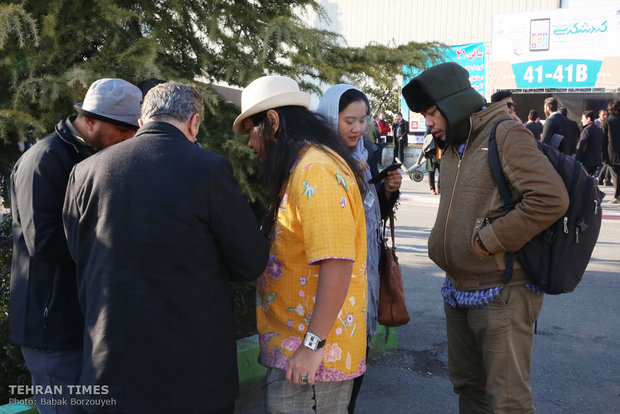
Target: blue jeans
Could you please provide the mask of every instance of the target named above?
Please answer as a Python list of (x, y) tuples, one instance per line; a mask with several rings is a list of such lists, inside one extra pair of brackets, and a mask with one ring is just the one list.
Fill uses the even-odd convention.
[(35, 393), (34, 398), (38, 409), (41, 414), (81, 414), (85, 412), (81, 406), (71, 406), (71, 398), (77, 397), (70, 393), (70, 385), (78, 385), (80, 376), (83, 350), (50, 350), (30, 348), (21, 346), (22, 352), (32, 377), (32, 384), (50, 388), (54, 391), (55, 386), (60, 386), (63, 392), (44, 393)]

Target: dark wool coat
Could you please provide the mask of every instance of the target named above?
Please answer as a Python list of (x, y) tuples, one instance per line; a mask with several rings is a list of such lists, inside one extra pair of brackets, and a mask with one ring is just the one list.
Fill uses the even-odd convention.
[(564, 138), (558, 149), (559, 151), (569, 155), (571, 154), (570, 129), (569, 120), (561, 112), (555, 112), (546, 120), (543, 126), (543, 130), (541, 136), (541, 141), (545, 143), (549, 143), (553, 135), (556, 134), (562, 135)]
[(602, 156), (605, 163), (612, 165), (620, 165), (620, 117), (613, 115), (611, 115), (602, 125), (603, 140), (602, 141), (603, 151)]
[(590, 124), (583, 129), (575, 156), (576, 160), (581, 162), (585, 167), (589, 167), (591, 168), (600, 166), (602, 162), (602, 133), (600, 128), (594, 124)]
[(238, 392), (235, 327), (229, 281), (255, 279), (265, 268), (268, 257), (268, 246), (248, 205), (242, 195), (228, 160), (194, 145), (173, 125), (163, 122), (150, 122), (140, 129), (134, 138), (101, 151), (74, 169), (69, 180), (64, 208), (64, 222), (71, 253), (77, 263), (79, 300), (85, 316), (84, 359), (80, 383), (109, 385), (109, 394), (98, 396), (103, 399), (115, 398), (116, 406), (106, 408), (88, 408), (93, 412), (136, 413), (179, 413), (210, 412), (232, 403)]
[(10, 293), (10, 340), (16, 344), (34, 348), (59, 350), (78, 349), (82, 347), (83, 317), (78, 303), (74, 263), (69, 254), (62, 223), (62, 208), (68, 177), (74, 165), (86, 157), (63, 120), (56, 126), (55, 131), (38, 142), (24, 153), (15, 165), (11, 179), (11, 202), (13, 225), (13, 250)]

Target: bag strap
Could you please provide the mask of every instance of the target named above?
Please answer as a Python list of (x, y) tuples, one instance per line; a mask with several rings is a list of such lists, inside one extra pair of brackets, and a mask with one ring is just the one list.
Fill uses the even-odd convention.
[(395, 244), (394, 227), (394, 215), (393, 211), (392, 211), (389, 218), (390, 220), (390, 228), (392, 243), (392, 248), (395, 248)]
[[(391, 247), (393, 248), (395, 247), (394, 224), (394, 212), (392, 211), (389, 216), (389, 221), (392, 244)], [(386, 230), (388, 224), (388, 220), (386, 219), (387, 220), (383, 220), (383, 243), (386, 248), (387, 246), (387, 241), (385, 236)]]
[[(501, 166), (496, 138), (496, 130), (499, 124), (510, 119), (503, 119), (495, 124), (490, 135), (488, 145), (488, 161), (491, 174), (497, 186), (503, 201), (505, 209), (509, 212), (515, 208), (514, 200), (513, 199), (504, 175)], [(502, 276), (502, 283), (507, 284), (511, 280), (513, 272), (513, 261), (514, 263), (513, 253), (509, 252), (505, 252), (505, 261), (506, 267)]]

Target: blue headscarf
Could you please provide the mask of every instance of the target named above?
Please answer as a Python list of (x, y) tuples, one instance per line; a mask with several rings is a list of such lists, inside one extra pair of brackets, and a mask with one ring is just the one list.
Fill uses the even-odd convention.
[[(370, 338), (376, 334), (377, 311), (379, 294), (379, 264), (380, 252), (383, 245), (381, 238), (381, 219), (379, 201), (375, 186), (367, 183), (371, 178), (370, 169), (363, 169), (364, 176), (362, 193), (365, 194), (364, 208), (366, 223), (367, 245), (367, 262), (366, 266), (368, 281), (367, 316), (367, 334)], [(338, 129), (339, 108), (341, 95), (350, 89), (360, 90), (350, 85), (344, 84), (339, 84), (331, 87), (325, 92), (318, 105), (316, 112), (324, 116), (336, 132)], [(367, 162), (368, 152), (364, 146), (364, 136), (362, 136), (355, 147), (351, 148), (352, 157), (361, 164)]]

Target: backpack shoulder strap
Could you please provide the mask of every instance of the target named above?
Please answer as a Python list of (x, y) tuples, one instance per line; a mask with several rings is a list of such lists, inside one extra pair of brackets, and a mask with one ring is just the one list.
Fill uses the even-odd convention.
[(500, 161), (496, 137), (496, 131), (499, 124), (510, 119), (503, 119), (495, 124), (490, 135), (488, 145), (488, 160), (491, 174), (497, 186), (507, 211), (514, 210), (515, 206), (510, 190), (504, 176)]
[[(490, 135), (488, 145), (488, 160), (491, 174), (497, 186), (507, 211), (508, 212), (514, 209), (515, 205), (501, 166), (496, 137), (496, 131), (499, 124), (510, 119), (504, 119), (497, 122), (494, 126)], [(513, 271), (513, 253), (507, 252), (505, 254), (505, 261), (506, 267), (502, 276), (502, 283), (506, 284), (511, 280)]]

